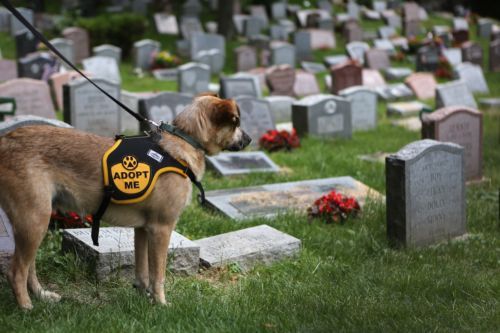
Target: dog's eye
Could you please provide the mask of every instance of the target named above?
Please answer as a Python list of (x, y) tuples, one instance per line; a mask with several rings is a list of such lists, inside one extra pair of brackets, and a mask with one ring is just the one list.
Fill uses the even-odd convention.
[(233, 117), (233, 124), (235, 127), (239, 127), (240, 125), (240, 121), (239, 117)]

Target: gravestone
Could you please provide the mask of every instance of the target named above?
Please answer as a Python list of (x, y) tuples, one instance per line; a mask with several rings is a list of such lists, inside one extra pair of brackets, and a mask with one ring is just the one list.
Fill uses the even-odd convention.
[(182, 17), (181, 22), (180, 28), (182, 37), (187, 40), (190, 40), (194, 34), (199, 33), (204, 33), (203, 28), (201, 22), (198, 17)]
[(199, 0), (188, 0), (183, 3), (181, 12), (183, 17), (199, 17), (202, 11), (202, 5)]
[(200, 248), (200, 257), (201, 265), (207, 267), (216, 267), (225, 265), (235, 263), (244, 271), (248, 271), (258, 264), (268, 265), (281, 260), (297, 257), (301, 247), (301, 241), (298, 239), (264, 224), (259, 226), (243, 229), (194, 241)]
[(439, 84), (436, 89), (436, 108), (439, 108), (447, 106), (458, 106), (456, 105), (466, 106), (472, 108), (477, 108), (477, 104), (472, 94), (464, 81), (452, 81), (444, 84)]
[(500, 40), (495, 40), (490, 43), (489, 52), (489, 70), (492, 72), (499, 72), (500, 70)]
[(483, 74), (482, 68), (478, 65), (473, 64), (471, 63), (465, 62), (460, 64), (455, 67), (455, 72), (457, 77), (465, 82), (471, 93), (489, 93), (489, 89), (486, 81)]
[[(18, 32), (24, 29), (25, 29), (25, 25), (12, 15), (10, 15), (10, 32), (11, 36), (15, 36)], [(21, 15), (24, 18), (32, 25), (34, 24), (34, 13), (32, 9), (25, 8), (21, 7), (16, 7), (17, 10)]]
[(10, 30), (10, 20), (11, 14), (6, 8), (0, 7), (0, 32), (9, 32)]
[(296, 57), (298, 61), (308, 60), (312, 59), (311, 37), (311, 33), (306, 30), (299, 30), (294, 33), (294, 46), (295, 44)]
[(288, 41), (288, 31), (286, 27), (279, 25), (274, 24), (270, 26), (270, 35), (272, 40), (284, 41)]
[(363, 70), (362, 68), (362, 85), (369, 88), (374, 88), (386, 86), (386, 82), (381, 74), (378, 70), (364, 68)]
[[(68, 72), (56, 73), (51, 76), (49, 80), (49, 84), (51, 89), (54, 102), (55, 105), (58, 110), (63, 110), (63, 86), (70, 81), (76, 79), (81, 78), (81, 75), (75, 71), (66, 71)], [(88, 73), (83, 73), (90, 77), (92, 76)]]
[(311, 50), (329, 50), (335, 48), (336, 46), (335, 36), (332, 30), (314, 29), (308, 29), (311, 39)]
[(121, 77), (117, 62), (114, 58), (108, 57), (96, 56), (95, 56), (82, 60), (83, 64), (84, 70), (89, 73), (94, 77), (100, 77), (114, 82), (121, 83)]
[[(86, 80), (81, 78), (69, 82), (63, 86), (64, 117), (64, 121), (81, 130), (108, 137), (112, 137), (120, 133), (120, 118), (119, 113), (122, 112), (119, 106), (116, 104)], [(116, 99), (120, 100), (120, 87), (118, 83), (101, 78), (95, 78), (94, 80), (99, 86)]]
[(269, 24), (269, 20), (267, 15), (265, 6), (261, 5), (252, 5), (249, 7), (250, 15), (251, 17), (255, 17), (259, 19), (262, 23), (262, 28), (267, 28)]
[(279, 1), (275, 2), (274, 1), (271, 5), (271, 15), (274, 20), (286, 18), (286, 3)]
[(89, 36), (86, 30), (78, 27), (71, 27), (63, 30), (62, 35), (67, 39), (73, 41), (74, 51), (74, 61), (78, 64), (84, 59), (89, 57)]
[(383, 70), (386, 78), (389, 80), (400, 80), (405, 78), (414, 72), (411, 68), (390, 67)]
[(292, 106), (292, 117), (293, 127), (297, 130), (297, 134), (301, 136), (306, 134), (314, 136), (350, 138), (352, 136), (351, 105), (347, 99), (332, 95), (320, 94), (306, 97), (299, 101), (295, 102)]
[(391, 26), (381, 26), (383, 27), (379, 27), (377, 31), (378, 32), (378, 36), (382, 39), (389, 39), (392, 37), (397, 35), (397, 32), (395, 28)]
[(51, 119), (55, 119), (56, 116), (52, 102), (48, 84), (43, 81), (26, 78), (14, 79), (1, 84), (0, 85), (0, 97), (11, 97), (16, 99), (16, 108), (15, 115), (33, 115)]
[(386, 180), (387, 234), (390, 242), (410, 247), (428, 245), (466, 234), (466, 216), (465, 212), (466, 204), (463, 159), (463, 148), (453, 143), (443, 143), (428, 139), (414, 142), (404, 147), (397, 153), (386, 158)]
[(466, 180), (478, 180), (482, 179), (482, 163), (483, 159), (482, 152), (482, 113), (475, 109), (461, 106), (454, 106), (439, 109), (432, 113), (424, 114), (422, 118), (422, 138), (445, 142), (451, 142), (459, 145), (463, 147), (465, 174)]
[[(76, 62), (75, 61), (74, 56), (74, 45), (72, 41), (68, 39), (62, 38), (57, 38), (50, 40), (50, 43), (67, 59), (72, 63)], [(65, 66), (65, 68), (69, 68), (69, 66), (64, 62), (62, 62), (63, 66)]]
[(377, 95), (373, 90), (362, 87), (350, 87), (339, 92), (339, 95), (347, 99), (351, 104), (351, 125), (353, 131), (375, 129), (377, 126)]
[(134, 67), (139, 68), (143, 70), (149, 70), (151, 66), (153, 54), (160, 52), (160, 42), (149, 39), (144, 39), (139, 41), (138, 41), (133, 44), (133, 49)]
[(418, 116), (423, 109), (427, 109), (428, 107), (427, 105), (422, 103), (418, 101), (410, 101), (406, 102), (387, 103), (387, 115), (389, 116), (394, 115), (402, 117), (407, 117)]
[(405, 84), (408, 85), (419, 99), (428, 99), (435, 98), (435, 92), (437, 85), (436, 81), (433, 74), (429, 73), (414, 73), (410, 75), (405, 79)]
[(404, 36), (408, 38), (413, 38), (419, 35), (420, 31), (420, 21), (418, 20), (408, 20), (410, 21), (405, 20), (404, 22), (403, 20), (403, 26)]
[(155, 13), (154, 17), (156, 28), (159, 34), (173, 35), (175, 36), (179, 34), (179, 28), (176, 17), (173, 15), (162, 13)]
[(3, 59), (0, 59), (0, 82), (9, 80), (14, 79), (18, 77), (17, 69), (17, 65), (15, 61)]
[(229, 77), (236, 78), (251, 78), (254, 82), (254, 86), (256, 90), (256, 94), (258, 98), (261, 98), (263, 94), (262, 91), (267, 90), (268, 90), (267, 87), (265, 78), (266, 68), (260, 67), (251, 70), (247, 72), (239, 72), (232, 75)]
[(225, 51), (225, 39), (222, 35), (214, 34), (202, 33), (198, 32), (192, 34), (190, 41), (190, 55), (193, 60), (200, 51), (209, 50), (218, 50), (224, 59)]
[(293, 94), (296, 96), (302, 97), (306, 96), (319, 94), (321, 91), (315, 75), (311, 73), (301, 70), (297, 70), (295, 73), (295, 80), (293, 88)]
[(353, 0), (349, 0), (347, 4), (347, 12), (349, 16), (350, 17), (357, 20), (359, 17), (360, 8), (358, 4)]
[(384, 16), (383, 16), (385, 21), (387, 25), (397, 29), (401, 29), (402, 27), (402, 21), (401, 16), (398, 15), (393, 12), (392, 13), (392, 14)]
[(363, 65), (364, 63), (364, 58), (365, 52), (367, 52), (370, 48), (368, 44), (364, 42), (352, 42), (347, 44), (346, 45), (346, 49), (348, 54), (350, 58), (359, 62), (359, 64)]
[(366, 65), (368, 68), (377, 70), (381, 69), (385, 69), (389, 67), (390, 67), (390, 60), (388, 55), (386, 51), (378, 49), (370, 49), (365, 52), (365, 61)]
[(9, 220), (6, 214), (0, 206), (0, 272), (6, 273), (10, 264), (10, 260), (14, 252), (15, 247), (13, 231)]
[(39, 45), (39, 41), (29, 30), (25, 29), (19, 31), (15, 34), (16, 56), (18, 59), (24, 57), (29, 54), (37, 51), (38, 43)]
[(257, 54), (255, 48), (243, 45), (234, 49), (235, 57), (236, 71), (238, 72), (242, 71), (246, 71), (257, 67)]
[(271, 95), (285, 95), (289, 96), (293, 95), (293, 89), (295, 81), (295, 69), (287, 65), (281, 65), (277, 66), (273, 66), (267, 69), (266, 74), (266, 82), (269, 87)]
[(222, 176), (246, 174), (256, 172), (277, 172), (281, 169), (263, 152), (259, 151), (253, 152), (224, 152), (214, 156), (206, 156), (209, 166)]
[(258, 90), (257, 86), (253, 78), (247, 77), (220, 77), (220, 94), (222, 98), (234, 98), (238, 96), (242, 96), (259, 97)]
[(333, 190), (335, 190), (347, 196), (352, 196), (357, 200), (362, 208), (368, 200), (382, 200), (383, 197), (376, 191), (350, 177), (337, 177), (333, 178), (317, 179), (285, 183), (269, 184), (258, 186), (210, 191), (206, 192), (206, 198), (209, 205), (228, 217), (237, 220), (242, 220), (259, 217), (272, 218), (280, 214), (292, 211), (305, 214), (307, 210), (314, 202), (317, 199)]
[(468, 62), (476, 64), (480, 66), (484, 65), (483, 64), (483, 52), (482, 48), (480, 44), (475, 42), (469, 41), (470, 42), (466, 42), (461, 45), (462, 57), (462, 61), (464, 62)]
[[(122, 89), (120, 96), (120, 101), (131, 110), (134, 112), (139, 113), (139, 104), (140, 100), (148, 98), (156, 94), (152, 92), (130, 92)], [(133, 116), (126, 112), (120, 112), (120, 133), (123, 133), (125, 135), (136, 135), (140, 133), (140, 123)]]
[(461, 17), (457, 17), (453, 19), (453, 30), (469, 30), (469, 26), (467, 21), (465, 18)]
[(454, 67), (459, 64), (462, 63), (462, 50), (458, 48), (448, 48), (450, 49), (446, 49), (442, 50), (442, 53), (452, 67)]
[(418, 20), (420, 19), (419, 12), (419, 6), (417, 3), (413, 2), (405, 2), (403, 6), (403, 16), (405, 21)]
[(334, 55), (330, 56), (327, 56), (323, 59), (325, 66), (330, 67), (347, 62), (350, 59), (345, 55)]
[(331, 67), (330, 71), (331, 79), (331, 87), (330, 91), (334, 94), (336, 94), (341, 90), (353, 86), (362, 85), (362, 68), (358, 64), (354, 62), (350, 61)]
[(294, 68), (296, 63), (295, 54), (295, 47), (291, 44), (285, 43), (272, 47), (271, 48), (271, 56), (272, 60), (271, 60), (273, 65), (282, 65), (286, 64)]
[(121, 48), (108, 44), (102, 44), (104, 45), (100, 45), (93, 48), (93, 55), (95, 56), (110, 57), (114, 59), (115, 59), (116, 63), (120, 65), (121, 59), (121, 55), (122, 51)]
[(291, 123), (292, 119), (292, 105), (296, 100), (295, 98), (288, 96), (268, 96), (264, 98), (269, 102), (272, 117), (276, 124), (285, 123)]
[(240, 96), (234, 99), (240, 110), (240, 118), (241, 128), (252, 138), (252, 145), (256, 145), (263, 134), (264, 134), (269, 130), (275, 129), (275, 124), (271, 112), (269, 102), (263, 99), (259, 99), (254, 97)]
[[(184, 110), (186, 106), (191, 104), (193, 99), (192, 95), (172, 92), (162, 92), (146, 98), (139, 100), (139, 113), (149, 119), (157, 123), (164, 122), (172, 122), (177, 115)], [(148, 125), (141, 124), (141, 130), (149, 130)]]
[(310, 73), (315, 74), (328, 71), (327, 70), (326, 68), (322, 63), (314, 62), (302, 61), (300, 65), (306, 71)]
[(257, 17), (251, 16), (250, 16), (245, 19), (243, 23), (244, 29), (244, 33), (245, 37), (249, 38), (260, 34), (262, 29), (263, 29), (263, 23), (261, 19)]
[(214, 48), (207, 50), (203, 50), (197, 53), (193, 59), (195, 61), (208, 65), (211, 73), (214, 74), (219, 74), (222, 70), (224, 66), (225, 60), (225, 54), (218, 49)]
[[(90, 263), (98, 280), (103, 280), (110, 276), (115, 274), (126, 277), (133, 277), (135, 273), (135, 265), (134, 232), (133, 228), (105, 227), (101, 227), (99, 235), (99, 246), (94, 246), (91, 240), (91, 232), (90, 228), (75, 229), (65, 229), (63, 232), (62, 248), (64, 252), (73, 251), (85, 262)], [(175, 273), (186, 275), (193, 275), (198, 273), (200, 248), (197, 244), (178, 233), (173, 230), (170, 241), (168, 252), (168, 269)]]
[(416, 65), (416, 70), (420, 72), (434, 72), (438, 68), (439, 64), (439, 55), (440, 51), (436, 46), (430, 45), (428, 46), (424, 46), (419, 48), (417, 52)]
[(464, 43), (468, 41), (469, 41), (469, 31), (467, 30), (456, 30), (452, 31), (453, 44), (456, 46), (460, 46)]
[(183, 65), (178, 68), (178, 91), (182, 93), (187, 93), (195, 95), (209, 90), (210, 76), (210, 69), (207, 65), (196, 63), (188, 63)]
[(349, 20), (344, 24), (343, 33), (345, 39), (348, 43), (356, 41), (363, 41), (363, 31), (357, 20)]
[(375, 88), (375, 92), (376, 91), (379, 97), (386, 101), (389, 100), (402, 99), (406, 99), (414, 96), (413, 91), (407, 87), (404, 83), (396, 83), (392, 84)]
[(491, 35), (491, 33), (494, 22), (492, 19), (486, 18), (479, 18), (478, 23), (477, 29), (477, 33), (478, 37), (485, 38), (489, 38)]

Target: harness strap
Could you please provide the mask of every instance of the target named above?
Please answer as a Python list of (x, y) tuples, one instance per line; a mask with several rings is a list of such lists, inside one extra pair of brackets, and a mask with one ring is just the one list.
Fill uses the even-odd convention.
[(162, 122), (159, 127), (160, 130), (167, 132), (178, 137), (182, 139), (188, 143), (196, 149), (198, 149), (203, 150), (206, 154), (206, 151), (204, 147), (196, 140), (192, 137), (177, 127), (173, 125), (166, 123)]
[(99, 247), (98, 239), (99, 235), (100, 221), (110, 203), (113, 192), (112, 186), (104, 186), (104, 195), (100, 205), (96, 213), (92, 215), (93, 220), (91, 232), (91, 237), (94, 245)]

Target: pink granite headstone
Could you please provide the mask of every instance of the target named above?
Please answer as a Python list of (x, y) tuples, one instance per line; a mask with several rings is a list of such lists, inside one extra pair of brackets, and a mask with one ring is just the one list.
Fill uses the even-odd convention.
[(435, 98), (435, 92), (437, 85), (437, 83), (432, 73), (419, 73), (414, 73), (408, 76), (405, 80), (405, 84), (411, 89), (412, 89), (416, 96), (420, 99), (431, 99)]
[(8, 81), (0, 85), (0, 96), (5, 97), (13, 97), (16, 101), (16, 110), (15, 115), (33, 115), (52, 119), (56, 118), (48, 84), (44, 81), (26, 78), (21, 78)]

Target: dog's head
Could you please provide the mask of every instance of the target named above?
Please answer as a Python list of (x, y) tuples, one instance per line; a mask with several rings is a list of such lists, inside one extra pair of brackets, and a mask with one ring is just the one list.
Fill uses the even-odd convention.
[(208, 94), (204, 94), (196, 97), (191, 105), (187, 106), (185, 110), (178, 115), (174, 120), (173, 124), (194, 138), (201, 143), (209, 155), (214, 155), (223, 150), (236, 151), (242, 150), (251, 142), (251, 138), (240, 128), (240, 112), (236, 103), (230, 99), (222, 99), (214, 95)]

